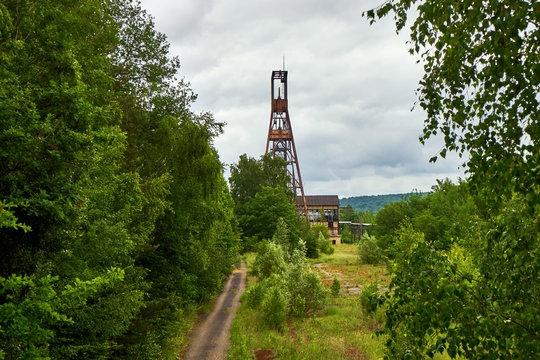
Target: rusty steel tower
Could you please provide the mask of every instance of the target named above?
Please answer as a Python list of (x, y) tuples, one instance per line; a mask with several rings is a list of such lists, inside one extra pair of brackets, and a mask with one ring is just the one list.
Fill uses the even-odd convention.
[(290, 178), (289, 189), (291, 189), (296, 196), (296, 203), (299, 210), (307, 217), (307, 206), (304, 192), (301, 177), (289, 114), (288, 109), (287, 71), (273, 71), (271, 79), (271, 111), (270, 122), (265, 153), (271, 153), (284, 159), (287, 164), (287, 171)]

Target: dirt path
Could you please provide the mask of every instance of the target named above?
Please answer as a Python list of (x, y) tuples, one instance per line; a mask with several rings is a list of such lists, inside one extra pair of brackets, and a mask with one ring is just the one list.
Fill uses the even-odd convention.
[(232, 274), (225, 285), (223, 292), (217, 298), (213, 311), (204, 318), (196, 327), (192, 332), (189, 342), (189, 346), (183, 358), (186, 360), (221, 360), (226, 358), (230, 344), (230, 328), (238, 308), (240, 298), (245, 289), (246, 267), (243, 261), (239, 270), (234, 270)]

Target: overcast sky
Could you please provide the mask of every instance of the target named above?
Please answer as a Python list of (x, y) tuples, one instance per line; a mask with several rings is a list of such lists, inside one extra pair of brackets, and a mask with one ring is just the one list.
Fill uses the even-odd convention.
[(288, 79), (289, 110), (305, 194), (336, 194), (342, 197), (409, 192), (413, 190), (428, 191), (437, 179), (449, 178), (454, 180), (463, 175), (459, 167), (460, 161), (456, 156), (433, 164), (427, 161), (441, 149), (442, 141), (438, 139), (423, 146), (418, 141), (425, 115), (419, 107), (410, 112), (416, 100), (415, 90), (422, 75), (422, 66), (408, 53), (407, 32), (397, 35), (391, 17), (371, 26), (361, 13), (380, 4), (381, 0), (142, 0), (142, 6), (155, 18), (156, 28), (166, 35), (171, 45), (171, 55), (179, 56), (181, 63), (180, 76), (189, 81), (198, 98), (192, 109), (196, 112), (208, 111), (213, 113), (217, 121), (226, 122), (225, 133), (214, 142), (222, 162), (227, 164), (236, 163), (241, 153), (258, 158), (264, 153), (270, 118), (270, 82), (272, 70), (282, 70), (284, 56)]

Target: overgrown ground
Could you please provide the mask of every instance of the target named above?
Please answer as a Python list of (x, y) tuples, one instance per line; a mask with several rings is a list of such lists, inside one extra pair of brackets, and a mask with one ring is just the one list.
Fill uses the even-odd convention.
[[(281, 332), (266, 327), (261, 320), (259, 312), (242, 305), (232, 326), (231, 337), (230, 359), (253, 359), (257, 353), (260, 359), (378, 359), (384, 356), (384, 338), (373, 336), (375, 332), (382, 327), (382, 314), (368, 315), (364, 313), (360, 304), (361, 288), (377, 281), (384, 287), (388, 282), (387, 274), (385, 266), (360, 265), (358, 260), (357, 247), (353, 245), (335, 246), (335, 253), (311, 261), (312, 265), (319, 273), (325, 285), (330, 287), (334, 274), (342, 281), (342, 291), (338, 296), (330, 298), (325, 309), (306, 318), (291, 318), (287, 320), (287, 329)], [(248, 267), (253, 263), (255, 256), (251, 254), (245, 257)], [(248, 276), (248, 288), (257, 280), (253, 277)]]

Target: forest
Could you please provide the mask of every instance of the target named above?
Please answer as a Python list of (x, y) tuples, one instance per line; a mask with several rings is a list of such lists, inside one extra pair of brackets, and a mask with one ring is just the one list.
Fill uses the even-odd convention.
[[(367, 212), (368, 211), (374, 214), (381, 209), (386, 205), (395, 202), (399, 202), (410, 194), (404, 193), (399, 194), (370, 195), (346, 197), (340, 199), (340, 207), (344, 208), (350, 205), (355, 211)], [(425, 192), (418, 193), (422, 195), (428, 194)]]
[(26, 1), (6, 0), (0, 4), (0, 359), (156, 359), (175, 358), (184, 341), (182, 335), (192, 324), (194, 310), (220, 290), (239, 249), (239, 233), (233, 215), (233, 202), (223, 175), (223, 166), (213, 145), (213, 139), (221, 133), (223, 126), (208, 113), (196, 114), (189, 110), (196, 97), (188, 83), (178, 77), (179, 59), (168, 56), (169, 46), (164, 35), (156, 31), (151, 17), (135, 2), (127, 0), (99, 1), (90, 0)]

